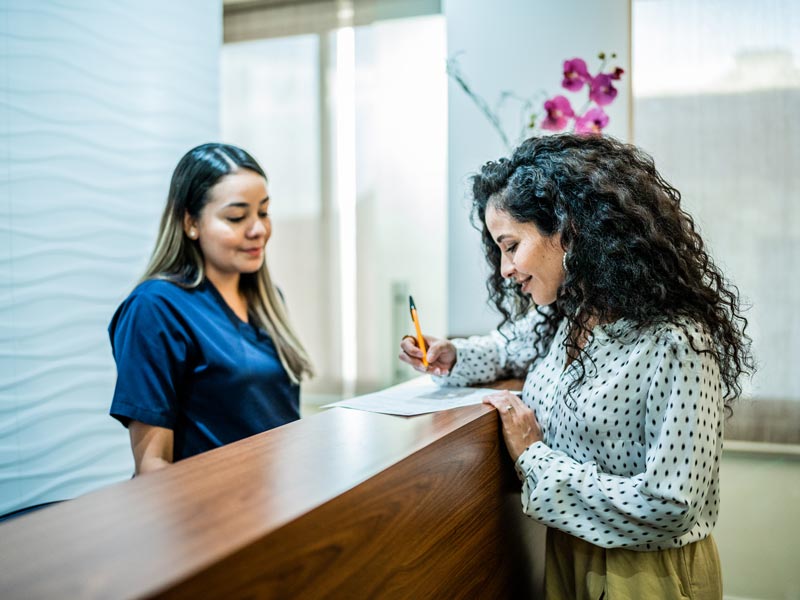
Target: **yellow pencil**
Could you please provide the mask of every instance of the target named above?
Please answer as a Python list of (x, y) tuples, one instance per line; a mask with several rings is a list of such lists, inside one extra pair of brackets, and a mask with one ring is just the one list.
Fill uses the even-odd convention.
[(412, 296), (409, 296), (409, 300), (411, 316), (415, 326), (418, 344), (423, 354), (422, 359), (423, 365), (427, 368), (428, 366), (426, 345), (422, 334), (416, 308)]

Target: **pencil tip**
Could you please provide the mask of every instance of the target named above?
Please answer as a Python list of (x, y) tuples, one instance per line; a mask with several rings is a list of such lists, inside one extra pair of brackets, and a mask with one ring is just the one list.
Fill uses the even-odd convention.
[(413, 298), (410, 294), (409, 296), (409, 305), (411, 310), (415, 309), (415, 305), (413, 299)]

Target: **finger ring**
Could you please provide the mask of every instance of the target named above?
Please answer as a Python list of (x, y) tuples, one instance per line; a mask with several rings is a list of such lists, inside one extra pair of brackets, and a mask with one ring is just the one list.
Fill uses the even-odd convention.
[(509, 405), (506, 407), (506, 411), (507, 413), (512, 411), (515, 408), (511, 405)]

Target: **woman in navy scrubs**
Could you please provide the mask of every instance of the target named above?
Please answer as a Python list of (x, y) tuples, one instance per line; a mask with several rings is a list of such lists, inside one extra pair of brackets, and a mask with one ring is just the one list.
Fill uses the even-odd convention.
[(153, 255), (142, 281), (118, 309), (108, 327), (118, 375), (110, 413), (129, 428), (137, 475), (161, 468), (168, 464), (299, 419), (299, 382), (311, 373), (311, 363), (287, 317), (281, 297), (271, 280), (265, 259), (265, 248), (271, 232), (267, 181), (263, 170), (247, 152), (233, 146), (213, 143), (195, 147), (181, 159), (174, 172)]

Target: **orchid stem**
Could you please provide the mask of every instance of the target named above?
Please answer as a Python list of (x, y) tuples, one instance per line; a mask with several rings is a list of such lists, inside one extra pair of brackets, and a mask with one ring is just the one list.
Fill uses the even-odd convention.
[(484, 115), (500, 136), (506, 148), (509, 152), (512, 150), (507, 136), (503, 129), (498, 117), (483, 99), (474, 92), (459, 71), (457, 65), (453, 59), (447, 61), (447, 65), (446, 72), (450, 75)]

